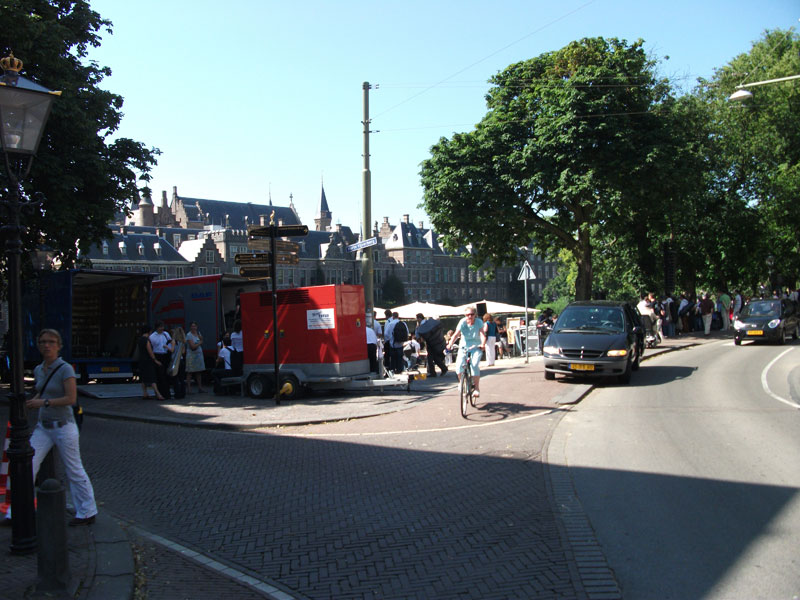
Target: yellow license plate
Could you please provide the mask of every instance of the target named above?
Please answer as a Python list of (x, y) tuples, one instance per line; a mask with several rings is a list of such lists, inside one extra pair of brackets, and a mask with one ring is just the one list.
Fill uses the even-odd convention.
[(764, 335), (763, 330), (748, 330), (747, 333), (748, 336), (762, 336)]
[(594, 371), (596, 367), (592, 364), (578, 364), (570, 363), (570, 370), (583, 371)]

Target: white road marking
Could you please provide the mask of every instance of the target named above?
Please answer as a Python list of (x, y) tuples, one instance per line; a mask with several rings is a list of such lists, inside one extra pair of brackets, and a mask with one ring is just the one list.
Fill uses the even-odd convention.
[(266, 598), (273, 600), (294, 600), (293, 596), (276, 587), (220, 562), (214, 559), (209, 555), (199, 553), (189, 548), (137, 526), (130, 525), (129, 529), (138, 535), (164, 547), (205, 568), (214, 571), (218, 574), (233, 580), (242, 585), (264, 594)]
[(777, 400), (792, 407), (800, 409), (800, 405), (790, 400), (785, 399), (771, 391), (768, 384), (767, 375), (772, 366), (788, 353), (795, 349), (793, 348), (789, 348), (773, 359), (764, 369), (761, 374), (761, 379), (762, 387), (768, 395)]

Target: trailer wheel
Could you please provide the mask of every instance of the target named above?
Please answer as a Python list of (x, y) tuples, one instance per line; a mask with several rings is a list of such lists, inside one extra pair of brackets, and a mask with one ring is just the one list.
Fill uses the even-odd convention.
[(281, 400), (295, 400), (301, 393), (301, 387), (299, 381), (295, 375), (288, 373), (290, 374), (281, 375), (280, 380)]
[(257, 374), (250, 377), (247, 381), (246, 388), (247, 386), (248, 395), (252, 398), (262, 399), (271, 397), (274, 393), (274, 388), (273, 379), (266, 375), (262, 374)]

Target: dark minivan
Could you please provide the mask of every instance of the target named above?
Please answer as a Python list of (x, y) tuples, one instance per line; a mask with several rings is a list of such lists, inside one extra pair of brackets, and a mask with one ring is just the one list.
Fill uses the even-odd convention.
[(637, 310), (627, 302), (601, 301), (576, 301), (567, 306), (558, 318), (552, 332), (545, 341), (543, 354), (546, 379), (553, 380), (557, 373), (575, 377), (598, 376), (607, 377), (616, 376), (620, 383), (629, 384), (632, 370), (637, 370), (645, 347), (644, 330)]

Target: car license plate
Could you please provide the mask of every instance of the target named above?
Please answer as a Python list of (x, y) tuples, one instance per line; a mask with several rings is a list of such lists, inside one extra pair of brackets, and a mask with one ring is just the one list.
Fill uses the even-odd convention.
[(748, 336), (763, 336), (763, 330), (748, 330), (747, 333)]
[(595, 367), (593, 364), (580, 364), (570, 363), (570, 370), (581, 371), (594, 371)]

